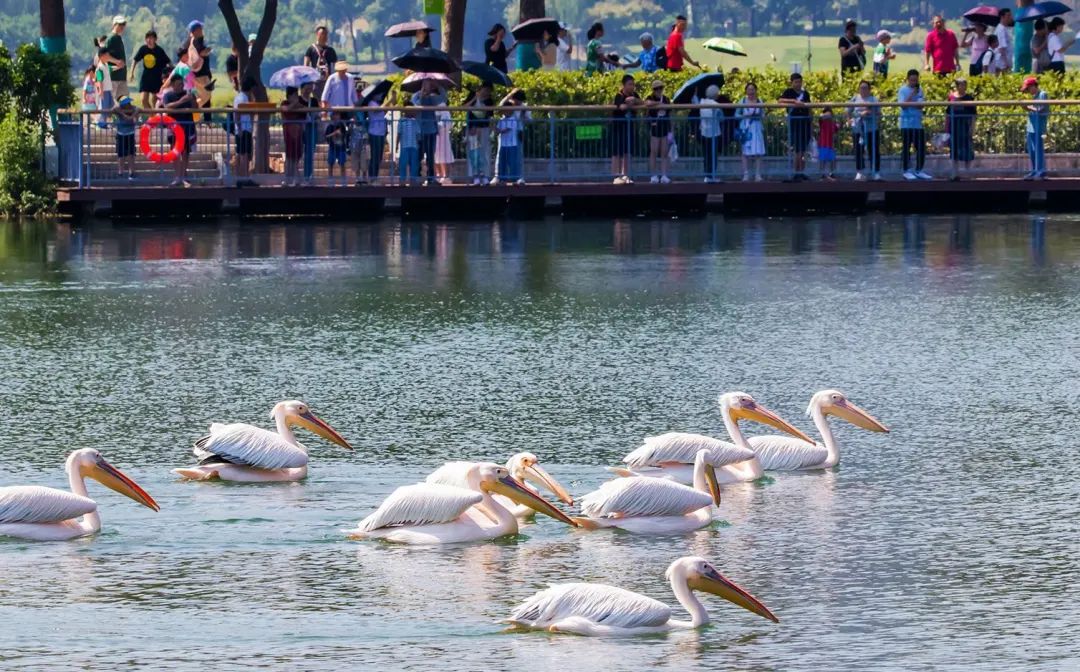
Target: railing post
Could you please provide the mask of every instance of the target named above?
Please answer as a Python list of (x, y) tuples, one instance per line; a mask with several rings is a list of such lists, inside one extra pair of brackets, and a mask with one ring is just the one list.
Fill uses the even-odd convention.
[(549, 183), (554, 183), (556, 174), (555, 164), (556, 156), (556, 133), (554, 112), (550, 111), (548, 113), (549, 141), (549, 152), (548, 169)]
[(78, 176), (78, 182), (79, 188), (84, 188), (89, 185), (87, 183), (88, 167), (86, 161), (86, 157), (88, 153), (85, 146), (85, 136), (83, 124), (88, 115), (78, 113), (78, 143), (79, 147), (78, 164), (79, 175)]
[(224, 155), (223, 178), (223, 184), (228, 187), (236, 186), (236, 182), (231, 168), (232, 148), (232, 142), (230, 142), (230, 136), (228, 129), (232, 129), (234, 133), (233, 137), (237, 137), (238, 128), (234, 124), (237, 118), (232, 114), (228, 112), (224, 113), (225, 123), (223, 130), (225, 149)]

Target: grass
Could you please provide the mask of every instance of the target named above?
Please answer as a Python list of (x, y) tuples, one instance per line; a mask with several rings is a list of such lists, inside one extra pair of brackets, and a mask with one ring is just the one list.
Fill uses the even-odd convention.
[[(770, 65), (782, 70), (790, 70), (792, 62), (799, 62), (805, 72), (807, 68), (807, 36), (792, 35), (788, 36), (766, 36), (751, 38), (741, 38), (737, 40), (748, 53), (747, 57), (730, 56), (711, 51), (700, 46), (704, 40), (696, 39), (687, 40), (687, 50), (693, 57), (711, 70), (722, 67), (725, 71), (737, 66), (740, 70), (761, 69)], [(827, 37), (815, 36), (810, 38), (811, 66), (812, 71), (828, 70), (839, 71), (838, 37)], [(890, 72), (922, 67), (919, 53), (897, 53), (897, 58), (890, 63)], [(875, 41), (867, 41), (868, 65), (872, 60), (872, 49), (877, 46)]]

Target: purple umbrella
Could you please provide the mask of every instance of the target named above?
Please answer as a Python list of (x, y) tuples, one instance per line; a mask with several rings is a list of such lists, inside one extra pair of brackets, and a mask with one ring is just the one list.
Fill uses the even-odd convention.
[(971, 22), (983, 24), (989, 26), (996, 26), (1000, 23), (999, 8), (997, 7), (984, 5), (975, 7), (965, 12), (963, 16)]
[(432, 81), (437, 85), (444, 88), (456, 88), (458, 85), (446, 74), (434, 72), (414, 72), (403, 80), (399, 89), (410, 93), (414, 93), (420, 90), (424, 81)]

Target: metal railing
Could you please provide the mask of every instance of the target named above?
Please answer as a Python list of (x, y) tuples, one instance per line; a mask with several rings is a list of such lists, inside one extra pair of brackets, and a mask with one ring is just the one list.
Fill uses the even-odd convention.
[[(613, 107), (395, 108), (335, 109), (331, 119), (324, 110), (302, 110), (285, 119), (279, 110), (244, 110), (253, 127), (250, 181), (238, 177), (236, 110), (229, 109), (201, 110), (184, 129), (196, 131), (186, 173), (180, 176), (174, 164), (153, 162), (144, 155), (139, 138), (147, 132), (151, 151), (166, 154), (173, 146), (167, 130), (142, 128), (159, 110), (140, 111), (136, 125), (125, 128), (111, 112), (71, 111), (60, 117), (62, 179), (80, 187), (165, 185), (181, 180), (195, 186), (252, 186), (284, 183), (327, 184), (331, 157), (346, 164), (346, 178), (335, 165), (334, 184), (400, 184), (422, 182), (445, 170), (447, 183), (506, 181), (536, 183), (609, 181), (625, 172), (631, 180), (699, 180), (788, 179), (794, 173), (796, 152), (805, 146), (806, 172), (812, 179), (830, 174), (839, 179), (850, 179), (860, 172), (868, 178), (879, 172), (886, 179), (898, 179), (904, 171), (904, 144), (908, 144), (909, 168), (946, 178), (957, 170), (961, 176), (1023, 176), (1033, 172), (1031, 139), (1040, 140), (1045, 152), (1041, 169), (1057, 176), (1080, 176), (1080, 101), (1040, 101), (1047, 114), (1032, 117), (1030, 101), (901, 104), (891, 103), (857, 104), (876, 119), (876, 133), (854, 110), (854, 102), (812, 104), (810, 121), (791, 123), (788, 108), (779, 104), (699, 106), (683, 105), (637, 110), (631, 115), (616, 115)], [(835, 167), (821, 160), (821, 113), (830, 107), (837, 129), (834, 137)], [(923, 112), (922, 134), (901, 132), (901, 110), (915, 107)], [(345, 125), (340, 145), (332, 146), (325, 129), (336, 120)], [(133, 179), (119, 159), (134, 144)], [(424, 114), (438, 114), (435, 124), (425, 126)], [(626, 171), (612, 156), (628, 156)], [(264, 157), (265, 170), (254, 171), (258, 156)], [(1029, 117), (1038, 132), (1029, 134)], [(286, 173), (295, 164), (295, 177)]]

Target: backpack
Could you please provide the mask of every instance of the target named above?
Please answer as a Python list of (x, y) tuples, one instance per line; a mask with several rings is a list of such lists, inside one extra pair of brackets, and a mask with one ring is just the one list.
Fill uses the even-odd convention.
[(667, 70), (667, 55), (666, 48), (662, 47), (654, 47), (656, 50), (656, 64), (658, 70)]

